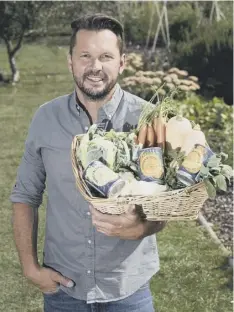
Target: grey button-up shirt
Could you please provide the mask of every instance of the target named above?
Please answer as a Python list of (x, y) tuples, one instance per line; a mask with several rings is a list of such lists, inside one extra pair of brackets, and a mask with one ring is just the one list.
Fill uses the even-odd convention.
[[(36, 209), (40, 206), (46, 184), (48, 195), (46, 217), (46, 227), (44, 251), (44, 264), (58, 271), (75, 282), (75, 287), (71, 288), (61, 287), (66, 293), (78, 299), (85, 300), (89, 303), (113, 301), (124, 298), (134, 293), (154, 275), (159, 269), (159, 262), (155, 234), (139, 240), (124, 240), (117, 237), (109, 237), (96, 231), (92, 224), (89, 206), (77, 189), (71, 163), (71, 143), (75, 135), (85, 133), (90, 125), (89, 118), (81, 106), (77, 107), (76, 94), (74, 91), (72, 94), (59, 97), (39, 107), (31, 123), (25, 145), (25, 151), (19, 167), (15, 186), (11, 195), (11, 201), (25, 203)], [(117, 131), (128, 131), (137, 124), (142, 107), (143, 100), (122, 90), (117, 83), (115, 92), (112, 99), (99, 110), (98, 123), (108, 124)]]

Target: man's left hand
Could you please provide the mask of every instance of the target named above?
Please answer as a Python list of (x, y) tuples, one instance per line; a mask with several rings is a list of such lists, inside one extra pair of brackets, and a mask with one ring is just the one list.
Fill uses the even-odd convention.
[[(97, 230), (98, 231), (108, 236), (115, 236), (124, 239), (134, 240), (143, 238), (145, 236), (150, 235), (158, 231), (155, 227), (155, 231), (152, 231), (152, 225), (156, 223), (162, 223), (160, 222), (153, 222), (142, 219), (136, 210), (135, 205), (129, 205), (129, 209), (126, 213), (119, 215), (110, 215), (102, 213), (97, 210), (90, 205), (90, 209), (92, 216), (92, 221)], [(150, 222), (150, 234), (148, 232)]]

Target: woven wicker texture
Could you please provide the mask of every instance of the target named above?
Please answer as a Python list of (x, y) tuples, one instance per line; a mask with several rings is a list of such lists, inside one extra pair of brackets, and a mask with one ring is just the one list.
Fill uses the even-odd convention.
[(79, 145), (82, 136), (75, 136), (72, 143), (71, 153), (72, 165), (77, 187), (86, 200), (95, 208), (103, 213), (116, 214), (120, 214), (125, 213), (128, 209), (130, 204), (134, 204), (141, 208), (147, 219), (153, 221), (160, 220), (160, 221), (164, 220), (168, 221), (175, 220), (193, 220), (197, 218), (199, 212), (208, 197), (204, 182), (201, 182), (192, 186), (177, 190), (170, 191), (158, 194), (155, 196), (141, 196), (127, 197), (109, 198), (105, 199), (92, 196), (85, 182), (82, 177), (82, 168), (76, 160), (76, 150)]

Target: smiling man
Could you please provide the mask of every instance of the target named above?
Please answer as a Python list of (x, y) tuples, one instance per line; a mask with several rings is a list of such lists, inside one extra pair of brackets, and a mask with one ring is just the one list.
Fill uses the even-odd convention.
[[(125, 56), (120, 51), (122, 48), (120, 42), (118, 48), (118, 42), (115, 33), (108, 29), (93, 31), (82, 29), (76, 33), (75, 39), (72, 44), (69, 56), (69, 63), (74, 79), (76, 83), (78, 96), (85, 97), (89, 100), (91, 99), (95, 101), (102, 100), (107, 97), (111, 97), (118, 78), (118, 74), (122, 73), (125, 61)], [(81, 44), (76, 44), (77, 41)]]
[(98, 109), (110, 100), (114, 93), (119, 74), (123, 73), (125, 62), (125, 56), (123, 53), (123, 33), (122, 26), (116, 21), (112, 19), (101, 20), (101, 16), (97, 16), (93, 20), (85, 19), (80, 19), (72, 23), (73, 33), (71, 40), (69, 57), (68, 58), (69, 67), (73, 75), (76, 86), (76, 93), (80, 101), (87, 110), (91, 118), (93, 123), (97, 120)]
[[(123, 28), (117, 20), (107, 16), (98, 14), (91, 16), (85, 16), (73, 22), (68, 61), (69, 68), (74, 78), (75, 86), (74, 92), (52, 100), (39, 107), (31, 123), (25, 145), (25, 150), (19, 167), (15, 186), (12, 191), (14, 236), (24, 275), (41, 290), (44, 296), (44, 312), (89, 312), (93, 311), (120, 312), (153, 312), (154, 308), (149, 286), (150, 279), (160, 269), (155, 234), (164, 227), (164, 222), (151, 222), (141, 219), (134, 207), (130, 207), (128, 212), (119, 216), (105, 215), (95, 210), (86, 202), (77, 189), (72, 169), (70, 154), (71, 145), (74, 135), (85, 133), (91, 124), (96, 123), (107, 130), (113, 128), (117, 131), (127, 131), (137, 125), (142, 108), (142, 99), (122, 90), (117, 81), (125, 66), (125, 56), (123, 52)], [(37, 249), (38, 208), (41, 204), (45, 185), (48, 192), (45, 241), (42, 267), (39, 263)]]

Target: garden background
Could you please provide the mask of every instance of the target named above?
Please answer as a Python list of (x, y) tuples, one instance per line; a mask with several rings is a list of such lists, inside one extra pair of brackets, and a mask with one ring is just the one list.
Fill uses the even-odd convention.
[[(73, 81), (66, 64), (70, 32), (70, 21), (84, 14), (101, 12), (113, 15), (124, 24), (127, 59), (128, 65), (120, 80), (120, 84), (124, 89), (149, 100), (159, 86), (163, 84), (159, 94), (164, 97), (176, 86), (180, 91), (179, 100), (186, 116), (200, 124), (206, 135), (212, 149), (217, 152), (222, 151), (229, 154), (228, 164), (233, 165), (233, 1), (227, 1), (97, 1), (34, 1), (1, 1), (0, 6), (0, 134), (1, 153), (0, 170), (1, 227), (0, 272), (2, 277), (0, 303), (0, 310), (8, 312), (42, 312), (42, 297), (39, 291), (23, 278), (13, 240), (9, 196), (15, 180), (16, 171), (23, 153), (24, 143), (32, 116), (40, 105), (58, 96), (69, 93), (73, 90)], [(166, 229), (157, 235), (161, 262), (161, 271), (151, 281), (151, 289), (159, 312), (232, 312), (232, 270), (227, 264), (228, 257), (211, 239), (204, 228), (196, 222), (170, 222)], [(232, 212), (232, 190), (227, 195), (221, 194), (216, 200), (207, 202), (209, 209), (203, 210), (224, 245), (232, 256)], [(41, 261), (43, 248), (46, 194), (43, 203), (39, 210), (40, 219), (38, 248)], [(215, 210), (220, 211), (218, 216)]]

